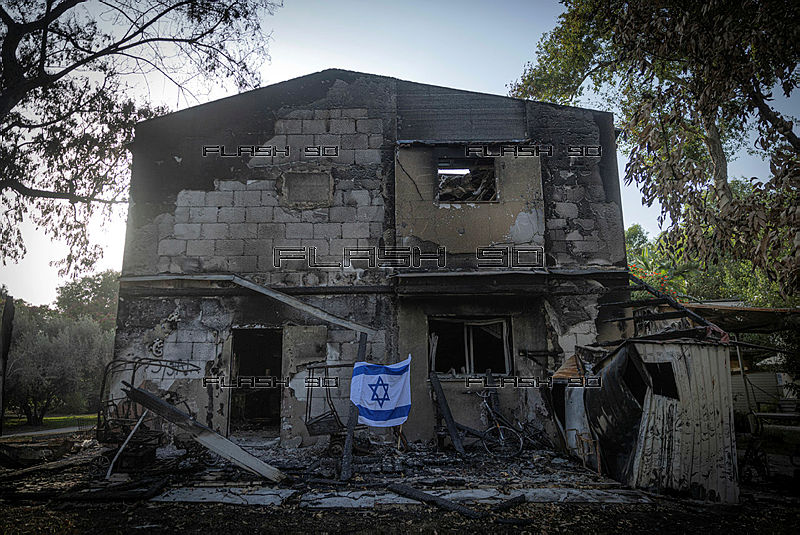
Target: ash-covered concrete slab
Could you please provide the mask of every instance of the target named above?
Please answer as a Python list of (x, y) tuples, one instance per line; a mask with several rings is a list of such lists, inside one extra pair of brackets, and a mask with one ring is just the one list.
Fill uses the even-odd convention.
[(289, 489), (257, 488), (240, 487), (183, 487), (170, 490), (151, 499), (151, 501), (162, 502), (214, 503), (221, 503), (247, 505), (281, 505), (283, 501), (295, 494), (297, 491)]
[[(570, 488), (532, 488), (514, 489), (508, 494), (494, 488), (479, 488), (477, 489), (449, 489), (425, 490), (430, 494), (458, 503), (466, 503), (497, 504), (522, 493), (528, 502), (543, 503), (558, 503), (562, 502), (579, 503), (653, 503), (650, 498), (639, 492), (628, 490), (578, 489)], [(332, 491), (328, 492), (313, 492), (302, 495), (300, 505), (301, 507), (325, 509), (330, 508), (369, 508), (379, 505), (397, 505), (420, 504), (421, 502), (389, 492), (379, 491)]]
[(593, 503), (597, 502), (608, 503), (653, 503), (649, 497), (639, 492), (632, 490), (575, 489), (563, 488), (540, 488), (538, 489), (521, 489), (516, 492), (524, 494), (527, 502), (544, 503), (564, 502), (579, 503)]
[(304, 494), (301, 498), (300, 506), (310, 508), (371, 508), (377, 505), (399, 505), (418, 504), (421, 502), (400, 496), (391, 492), (375, 491), (335, 491), (331, 492), (314, 492)]

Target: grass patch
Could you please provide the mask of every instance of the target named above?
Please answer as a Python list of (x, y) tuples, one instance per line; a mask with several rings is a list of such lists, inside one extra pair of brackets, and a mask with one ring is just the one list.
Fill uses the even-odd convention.
[(25, 417), (13, 416), (6, 417), (3, 423), (3, 434), (11, 433), (52, 429), (55, 429), (78, 426), (89, 426), (96, 423), (97, 413), (89, 413), (89, 414), (45, 416), (42, 426), (28, 426)]

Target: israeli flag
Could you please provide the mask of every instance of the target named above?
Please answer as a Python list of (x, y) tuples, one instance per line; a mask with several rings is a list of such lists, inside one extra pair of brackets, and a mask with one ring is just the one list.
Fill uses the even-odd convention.
[(359, 417), (357, 422), (375, 427), (390, 427), (402, 424), (407, 419), (411, 406), (410, 381), (410, 370), (411, 354), (406, 360), (392, 365), (381, 365), (364, 362), (355, 362), (351, 385), (350, 399), (358, 408)]

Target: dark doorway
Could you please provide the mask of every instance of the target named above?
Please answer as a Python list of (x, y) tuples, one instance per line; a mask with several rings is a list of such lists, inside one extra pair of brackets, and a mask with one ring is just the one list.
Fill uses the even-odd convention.
[(233, 333), (231, 383), (241, 385), (232, 389), (231, 397), (230, 426), (231, 433), (242, 432), (257, 432), (261, 435), (270, 436), (279, 436), (280, 409), (282, 394), (281, 384), (274, 384), (285, 379), (281, 377), (282, 369), (282, 331), (278, 329), (235, 329)]

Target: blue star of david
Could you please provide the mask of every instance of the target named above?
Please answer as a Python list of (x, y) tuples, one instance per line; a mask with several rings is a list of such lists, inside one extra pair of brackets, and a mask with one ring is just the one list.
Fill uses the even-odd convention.
[[(379, 376), (377, 382), (368, 385), (372, 392), (371, 401), (377, 401), (380, 407), (382, 408), (385, 401), (389, 401), (390, 399), (388, 395), (388, 384), (383, 381), (381, 376)], [(381, 398), (378, 393), (378, 388), (383, 388), (383, 395)]]

